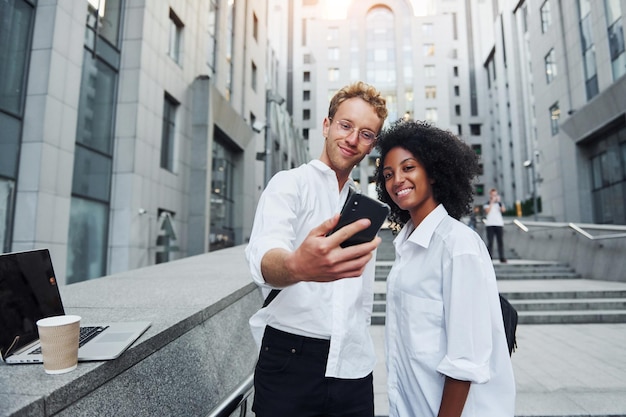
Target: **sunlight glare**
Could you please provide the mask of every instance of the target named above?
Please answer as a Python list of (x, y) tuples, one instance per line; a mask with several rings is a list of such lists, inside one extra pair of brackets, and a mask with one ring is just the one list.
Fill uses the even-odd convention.
[(352, 0), (324, 0), (324, 18), (331, 20), (344, 19), (347, 17), (347, 12)]

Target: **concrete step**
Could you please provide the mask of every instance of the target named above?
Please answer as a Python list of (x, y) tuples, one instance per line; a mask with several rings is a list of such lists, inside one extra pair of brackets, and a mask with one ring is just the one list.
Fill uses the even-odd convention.
[(551, 262), (518, 263), (512, 261), (511, 263), (507, 263), (503, 264), (499, 263), (494, 264), (494, 269), (496, 273), (501, 272), (516, 272), (520, 271), (531, 272), (539, 272), (548, 270), (552, 270), (575, 271), (567, 263)]
[(518, 312), (518, 324), (580, 324), (603, 323), (626, 323), (626, 310), (596, 310), (592, 311), (552, 311), (530, 312), (526, 311)]
[(577, 279), (582, 278), (582, 276), (573, 271), (547, 271), (527, 272), (522, 271), (518, 272), (496, 273), (496, 278), (499, 280), (526, 279)]
[(571, 291), (565, 290), (543, 291), (500, 291), (500, 293), (512, 303), (516, 300), (546, 300), (569, 299), (592, 299), (615, 298), (626, 298), (626, 290), (622, 289), (613, 289), (599, 290), (594, 289), (590, 290), (577, 290)]
[[(553, 299), (549, 300), (545, 299), (541, 300), (542, 299), (509, 300), (510, 302), (519, 313), (525, 311), (533, 312), (538, 311), (565, 311), (611, 310), (622, 310), (626, 311), (626, 298), (587, 298), (585, 299)], [(374, 306), (380, 308), (375, 302)]]
[[(566, 264), (555, 262), (513, 260), (504, 265), (494, 260), (494, 267), (498, 276), (498, 286), (501, 294), (509, 300), (517, 310), (520, 324), (573, 324), (596, 323), (626, 323), (626, 283), (619, 282), (590, 280), (584, 279)], [(375, 288), (372, 325), (385, 325), (386, 301), (386, 275), (382, 279), (383, 274), (390, 269), (392, 261), (377, 266), (377, 276)]]
[[(509, 300), (514, 307), (519, 313), (524, 312), (541, 312), (564, 311), (592, 311), (603, 310), (622, 311), (626, 312), (626, 298), (602, 299), (593, 299), (574, 299), (544, 300)], [(373, 305), (373, 312), (380, 313), (386, 312), (386, 302), (383, 300), (375, 301)]]
[[(626, 310), (595, 310), (593, 311), (542, 311), (538, 312), (518, 311), (518, 325), (533, 324), (575, 324), (626, 323)], [(384, 312), (373, 312), (371, 320), (372, 325), (385, 325), (386, 316)]]

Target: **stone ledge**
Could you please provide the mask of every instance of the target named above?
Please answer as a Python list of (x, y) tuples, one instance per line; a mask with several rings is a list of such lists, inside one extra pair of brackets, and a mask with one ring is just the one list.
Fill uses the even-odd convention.
[(101, 362), (81, 362), (75, 371), (62, 375), (46, 375), (42, 365), (0, 365), (0, 416), (71, 416), (92, 414), (96, 410), (100, 414), (144, 416), (163, 415), (182, 416), (206, 414), (253, 370), (257, 351), (248, 328), (248, 318), (262, 305), (262, 296), (250, 279), (243, 246), (231, 248), (66, 286), (60, 288), (66, 312), (81, 315), (83, 324), (107, 321), (150, 321), (153, 325), (119, 359)]

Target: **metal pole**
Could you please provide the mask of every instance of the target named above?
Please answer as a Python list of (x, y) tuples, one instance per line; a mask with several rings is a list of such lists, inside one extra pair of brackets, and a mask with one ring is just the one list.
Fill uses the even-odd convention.
[(531, 166), (532, 183), (533, 187), (532, 195), (533, 201), (533, 206), (534, 216), (533, 214), (534, 221), (538, 221), (537, 212), (538, 212), (537, 195), (536, 175), (535, 174), (535, 163), (536, 162), (532, 161)]
[(268, 99), (266, 101), (266, 112), (265, 135), (265, 154), (264, 177), (264, 184), (266, 187), (271, 177), (272, 157), (271, 147), (272, 143), (271, 132), (271, 105), (272, 101)]

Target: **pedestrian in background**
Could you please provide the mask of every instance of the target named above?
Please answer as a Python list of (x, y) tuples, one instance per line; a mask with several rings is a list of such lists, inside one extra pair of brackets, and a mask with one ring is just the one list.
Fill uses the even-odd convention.
[(340, 211), (354, 182), (350, 176), (354, 166), (372, 151), (387, 114), (386, 101), (375, 88), (361, 82), (341, 88), (331, 100), (327, 117), (323, 121), (324, 147), (320, 158), (294, 169), (277, 173), (268, 184), (259, 201), (246, 254), (254, 281), (262, 290), (268, 304), (250, 318), (252, 333), (260, 347), (259, 359), (255, 369), (253, 410), (257, 417), (291, 416), (295, 417), (318, 416), (373, 417), (374, 411), (372, 372), (376, 361), (376, 355), (369, 331), (373, 302), (375, 250), (380, 243), (379, 236), (370, 242), (344, 248), (339, 245), (348, 237), (369, 226), (369, 220), (363, 219), (344, 227), (330, 236), (326, 236), (338, 222)]
[(390, 222), (393, 229), (400, 230), (394, 240), (396, 258), (387, 279), (386, 349), (390, 417), (513, 417), (515, 404), (515, 383), (505, 333), (494, 269), (485, 244), (479, 236), (458, 219), (469, 213), (473, 196), (473, 180), (479, 171), (477, 157), (471, 148), (451, 133), (422, 122), (400, 120), (379, 138), (380, 163), (375, 174), (379, 199), (391, 206)]
[(502, 214), (506, 211), (505, 205), (503, 204), (496, 188), (492, 188), (490, 191), (490, 197), (488, 202), (483, 206), (486, 214), (485, 223), (487, 234), (487, 247), (491, 257), (493, 258), (493, 246), (494, 236), (495, 236), (498, 247), (499, 258), (501, 263), (506, 263), (507, 261), (504, 248), (503, 239), (503, 235), (504, 223)]

